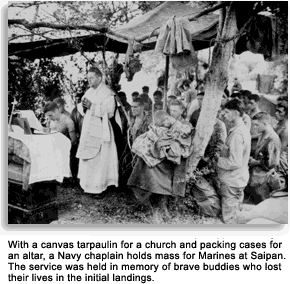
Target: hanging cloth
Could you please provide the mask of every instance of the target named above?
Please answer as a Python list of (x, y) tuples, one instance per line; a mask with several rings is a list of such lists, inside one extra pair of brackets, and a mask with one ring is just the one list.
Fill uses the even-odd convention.
[(196, 54), (192, 45), (192, 41), (190, 29), (190, 23), (186, 17), (181, 18), (177, 18), (174, 16), (172, 16), (161, 29), (159, 34), (155, 48), (155, 52), (160, 52), (171, 57), (172, 67), (178, 70), (183, 70), (193, 66), (198, 63)]

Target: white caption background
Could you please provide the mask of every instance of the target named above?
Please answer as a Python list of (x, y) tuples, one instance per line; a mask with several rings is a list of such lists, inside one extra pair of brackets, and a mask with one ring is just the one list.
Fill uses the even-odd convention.
[[(290, 248), (288, 234), (274, 236), (213, 236), (197, 236), (179, 236), (163, 231), (167, 236), (150, 236), (144, 232), (143, 236), (113, 236), (115, 232), (111, 232), (106, 236), (98, 232), (88, 235), (74, 235), (73, 231), (70, 235), (43, 235), (9, 234), (1, 236), (1, 283), (16, 283), (16, 281), (8, 282), (8, 273), (20, 276), (29, 275), (28, 281), (17, 281), (26, 283), (50, 283), (35, 277), (32, 282), (32, 274), (47, 276), (51, 275), (53, 279), (52, 283), (60, 282), (65, 283), (80, 283), (101, 282), (101, 276), (109, 274), (109, 278), (102, 283), (176, 283), (181, 281), (185, 283), (192, 283), (198, 281), (205, 283), (253, 283), (257, 281), (271, 284), (278, 279), (286, 279), (289, 274), (289, 263)], [(84, 243), (89, 242), (93, 243), (110, 241), (117, 243), (118, 248), (104, 249), (83, 249), (77, 248), (77, 241)], [(124, 259), (92, 259), (85, 259), (85, 254), (104, 254), (108, 252), (115, 255), (116, 253), (123, 254)], [(33, 271), (29, 270), (29, 264), (35, 265), (40, 264), (60, 264), (63, 270), (49, 270)], [(211, 254), (234, 254), (235, 259), (199, 259), (201, 241), (205, 247), (201, 251), (202, 257)], [(74, 248), (64, 249), (60, 248), (56, 249), (41, 248), (41, 244), (50, 242), (65, 243), (73, 242)], [(29, 249), (9, 248), (8, 241), (18, 241), (29, 242)], [(175, 243), (177, 248), (154, 249), (150, 242), (161, 244), (162, 242)], [(239, 243), (265, 243), (267, 248), (241, 248)], [(41, 254), (46, 259), (22, 259), (22, 254), (31, 252)], [(154, 259), (156, 254), (167, 254), (167, 257), (178, 254), (180, 259)], [(84, 270), (66, 270), (65, 264), (76, 265), (83, 265)], [(181, 242), (197, 243), (197, 248), (179, 248)], [(212, 248), (211, 243), (217, 242), (233, 246), (225, 248)], [(258, 259), (268, 257), (274, 254), (283, 254), (283, 259)], [(9, 253), (16, 253), (20, 254), (20, 259), (8, 260)], [(118, 275), (131, 275), (128, 281), (119, 281)], [(18, 266), (9, 265), (8, 262), (26, 266), (26, 270), (17, 270)], [(85, 281), (85, 275), (98, 276), (94, 281)], [(119, 270), (110, 271), (110, 264), (116, 264)], [(56, 281), (56, 274), (64, 276), (64, 281)], [(251, 270), (245, 270), (242, 265), (252, 265)], [(58, 259), (58, 252), (63, 255), (69, 259)], [(208, 270), (214, 265), (218, 265), (219, 270)], [(239, 259), (240, 255), (247, 253), (247, 259)], [(32, 248), (32, 242), (38, 242), (38, 248)], [(137, 265), (144, 266), (145, 270), (137, 270)], [(55, 254), (55, 259), (49, 259), (49, 253)], [(237, 264), (240, 270), (229, 270)], [(128, 252), (134, 256), (132, 260), (127, 258)], [(141, 243), (142, 248), (136, 248), (137, 241)], [(88, 264), (92, 266), (97, 270), (88, 270)], [(75, 277), (67, 278), (69, 273)], [(124, 266), (122, 271), (122, 263), (130, 266)], [(147, 259), (150, 253), (152, 259)], [(124, 270), (129, 268), (134, 268), (134, 270)], [(274, 245), (270, 248), (270, 242)], [(106, 271), (101, 269), (106, 267)], [(122, 240), (124, 245), (121, 247)]]

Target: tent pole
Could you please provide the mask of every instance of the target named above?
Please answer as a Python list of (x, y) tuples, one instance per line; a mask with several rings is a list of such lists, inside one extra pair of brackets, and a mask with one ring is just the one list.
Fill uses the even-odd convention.
[(167, 93), (168, 85), (169, 69), (169, 57), (167, 54), (166, 59), (165, 72), (164, 89), (164, 99), (163, 110), (165, 110), (166, 112), (167, 106)]

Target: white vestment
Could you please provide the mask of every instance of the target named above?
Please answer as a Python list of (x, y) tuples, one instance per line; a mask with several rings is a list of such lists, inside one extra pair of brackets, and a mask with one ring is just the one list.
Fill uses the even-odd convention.
[(86, 98), (91, 101), (92, 105), (85, 113), (77, 156), (79, 159), (79, 168), (78, 177), (80, 180), (80, 185), (85, 192), (97, 194), (105, 191), (108, 186), (118, 186), (118, 161), (117, 150), (112, 127), (109, 118), (114, 117), (115, 105), (114, 93), (102, 82), (96, 89), (90, 88), (85, 94), (82, 99)]

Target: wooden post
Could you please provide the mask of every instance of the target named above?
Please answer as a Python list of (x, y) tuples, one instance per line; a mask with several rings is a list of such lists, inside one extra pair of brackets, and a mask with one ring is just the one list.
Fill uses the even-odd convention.
[[(196, 86), (197, 86), (199, 79), (198, 74), (199, 66), (197, 61), (197, 64), (195, 66), (195, 75), (196, 79), (195, 77), (196, 82)], [(198, 56), (198, 52), (196, 52), (196, 56)]]
[(165, 72), (164, 89), (164, 97), (163, 110), (166, 110), (167, 108), (167, 93), (168, 85), (169, 69), (169, 57), (167, 54), (166, 59)]

